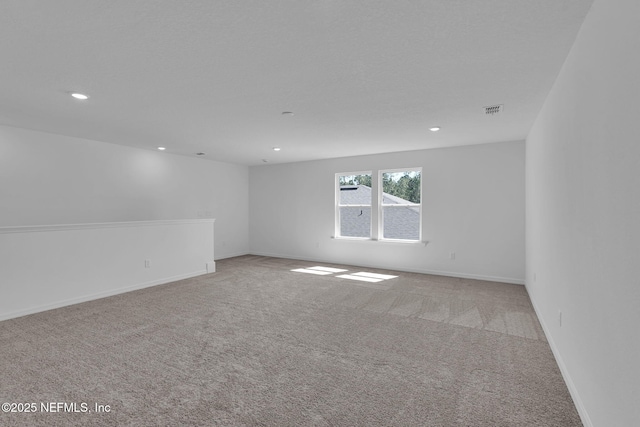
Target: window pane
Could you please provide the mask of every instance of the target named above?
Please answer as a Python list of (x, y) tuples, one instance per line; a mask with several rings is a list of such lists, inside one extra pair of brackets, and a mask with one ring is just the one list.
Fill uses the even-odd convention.
[(340, 204), (343, 205), (354, 204), (363, 205), (371, 205), (372, 197), (371, 192), (371, 188), (363, 185), (348, 185), (340, 187)]
[(420, 236), (420, 207), (383, 207), (383, 238), (390, 239), (419, 240)]
[(371, 207), (340, 207), (340, 235), (346, 237), (361, 237), (370, 238), (371, 234)]
[[(382, 173), (383, 192), (385, 197), (384, 203), (414, 203), (419, 204), (421, 197), (421, 170), (408, 170), (399, 172), (388, 172)], [(402, 199), (397, 201), (397, 198)]]
[(362, 204), (371, 205), (371, 174), (364, 174), (362, 175), (347, 175), (339, 176), (340, 190), (340, 204)]

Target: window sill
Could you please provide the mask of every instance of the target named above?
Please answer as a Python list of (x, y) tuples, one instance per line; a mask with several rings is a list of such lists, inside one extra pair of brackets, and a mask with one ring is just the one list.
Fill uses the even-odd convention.
[(367, 238), (349, 237), (335, 236), (331, 236), (331, 239), (342, 241), (360, 242), (375, 243), (389, 244), (412, 245), (418, 245), (427, 246), (430, 241), (417, 241), (394, 239), (379, 239)]

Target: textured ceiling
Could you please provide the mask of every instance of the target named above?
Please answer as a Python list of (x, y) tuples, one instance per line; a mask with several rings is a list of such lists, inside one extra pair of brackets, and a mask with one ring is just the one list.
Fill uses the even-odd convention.
[[(273, 0), (193, 1), (179, 0), (1, 0), (0, 5), (0, 124), (15, 126), (149, 149), (162, 145), (169, 152), (188, 155), (205, 151), (208, 159), (251, 165), (294, 161), (524, 139), (558, 73), (591, 4), (592, 0)], [(483, 106), (504, 103), (504, 113), (486, 117)], [(90, 100), (82, 102), (69, 97), (70, 90), (89, 94)], [(428, 132), (433, 125), (443, 126), (439, 133)], [(282, 111), (293, 111), (294, 116), (282, 116)]]

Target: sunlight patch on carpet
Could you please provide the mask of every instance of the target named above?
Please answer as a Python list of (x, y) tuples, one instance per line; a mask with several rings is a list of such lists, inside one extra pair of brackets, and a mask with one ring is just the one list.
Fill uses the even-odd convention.
[(301, 268), (299, 269), (294, 269), (290, 271), (296, 272), (312, 274), (319, 275), (330, 275), (334, 273), (330, 272), (317, 270), (307, 269)]
[(377, 279), (386, 280), (394, 278), (397, 278), (398, 276), (391, 275), (387, 275), (375, 273), (365, 272), (359, 272), (357, 273), (353, 273), (354, 276), (359, 276)]
[(369, 277), (362, 276), (350, 275), (344, 274), (346, 275), (340, 275), (335, 277), (353, 280), (355, 280), (367, 282), (373, 282), (371, 283), (380, 282), (384, 280), (384, 279), (373, 278)]
[[(337, 275), (333, 277), (372, 283), (375, 283), (399, 277), (397, 276), (362, 271), (358, 273)], [(349, 270), (330, 267), (320, 266), (314, 266), (312, 267), (293, 269), (289, 271), (318, 275), (331, 275), (337, 273), (347, 272)]]
[(336, 273), (345, 272), (349, 270), (343, 269), (329, 267), (319, 266), (313, 266), (315, 267), (311, 267), (307, 268), (310, 270), (327, 271), (325, 272)]

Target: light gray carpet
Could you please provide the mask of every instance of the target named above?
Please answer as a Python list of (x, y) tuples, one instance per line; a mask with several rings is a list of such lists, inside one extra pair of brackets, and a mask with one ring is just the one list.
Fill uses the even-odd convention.
[[(281, 426), (580, 426), (580, 421), (523, 286), (435, 276), (374, 270), (378, 273), (396, 274), (400, 277), (374, 284), (289, 271), (294, 268), (311, 267), (317, 263), (253, 256), (245, 256), (217, 262), (217, 273), (11, 320), (0, 322), (0, 402), (61, 402), (111, 405), (110, 413), (0, 413), (0, 426), (58, 426), (91, 425), (161, 426), (166, 425)], [(351, 267), (348, 272), (374, 271)]]

